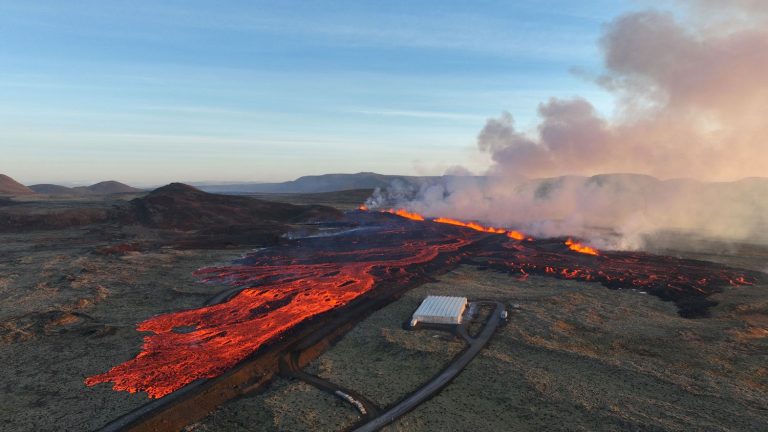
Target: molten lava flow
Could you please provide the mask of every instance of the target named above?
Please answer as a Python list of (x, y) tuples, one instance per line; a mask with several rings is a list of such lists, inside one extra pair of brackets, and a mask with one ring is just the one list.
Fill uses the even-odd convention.
[[(457, 226), (468, 228), (476, 231), (488, 233), (503, 234), (510, 238), (521, 241), (526, 239), (526, 235), (518, 231), (485, 226), (475, 222), (467, 222), (455, 219), (444, 217), (439, 217), (431, 219), (432, 222)], [(425, 221), (425, 217), (420, 214), (403, 209), (388, 209), (381, 212), (393, 214), (412, 220), (419, 221)], [(359, 210), (367, 211), (369, 209), (364, 205), (360, 205)], [(531, 241), (534, 239), (529, 236), (527, 239)]]
[(157, 316), (140, 323), (136, 329), (154, 334), (145, 337), (141, 353), (135, 358), (117, 366), (105, 373), (87, 378), (86, 385), (113, 382), (113, 389), (131, 392), (144, 391), (152, 398), (161, 397), (199, 379), (216, 377), (232, 367), (265, 344), (275, 340), (302, 322), (346, 304), (370, 291), (378, 284), (387, 281), (404, 287), (421, 273), (417, 266), (431, 262), (441, 254), (456, 251), (470, 242), (468, 236), (441, 235), (434, 230), (405, 230), (398, 228), (378, 229), (368, 241), (359, 234), (312, 239), (302, 239), (283, 248), (274, 248), (265, 253), (254, 253), (238, 265), (206, 269), (196, 272), (207, 281), (222, 281), (232, 285), (248, 287), (227, 302), (206, 307)]
[[(112, 381), (114, 389), (132, 392), (145, 391), (153, 398), (161, 397), (199, 379), (216, 377), (264, 347), (291, 336), (298, 325), (321, 322), (325, 313), (374, 296), (385, 298), (462, 264), (492, 268), (525, 278), (531, 275), (600, 283), (607, 287), (640, 289), (662, 299), (675, 302), (681, 315), (688, 317), (703, 316), (713, 303), (707, 297), (729, 285), (749, 285), (766, 276), (760, 273), (737, 270), (713, 263), (658, 256), (637, 252), (603, 252), (600, 259), (588, 259), (564, 252), (561, 240), (510, 241), (512, 231), (504, 231), (505, 235), (489, 236), (486, 229), (475, 231), (469, 224), (437, 223), (414, 224), (398, 218), (384, 217), (376, 212), (349, 212), (347, 221), (366, 227), (334, 236), (303, 238), (285, 241), (282, 245), (252, 253), (235, 264), (201, 270), (195, 273), (204, 280), (225, 283), (245, 289), (225, 303), (156, 316), (140, 323), (137, 330), (153, 333), (145, 337), (141, 352), (134, 358), (102, 374), (86, 378), (87, 386)], [(568, 246), (579, 245), (569, 239)]]
[(432, 220), (433, 222), (465, 227), (478, 231), (491, 233), (502, 234), (506, 233), (505, 229), (490, 227), (483, 226), (477, 223), (473, 222), (465, 222), (458, 220), (449, 218), (439, 217)]
[(365, 204), (361, 204), (358, 208), (358, 210), (363, 211), (368, 211), (369, 209)]
[(566, 244), (570, 250), (584, 254), (592, 255), (596, 256), (600, 254), (597, 249), (584, 245), (580, 243), (576, 242), (569, 238), (565, 242), (565, 246)]
[(517, 240), (523, 240), (527, 237), (522, 233), (518, 231), (492, 227), (487, 227), (474, 222), (466, 222), (454, 219), (442, 217), (432, 219), (433, 222), (458, 226), (469, 228), (477, 231), (498, 234), (504, 234), (508, 237)]
[(383, 212), (397, 215), (411, 220), (418, 221), (423, 221), (425, 220), (423, 216), (419, 214), (414, 212), (410, 212), (405, 209), (390, 209), (388, 210), (384, 210)]
[(443, 217), (432, 219), (433, 222), (469, 228), (477, 231), (498, 234), (504, 234), (508, 237), (517, 240), (523, 240), (527, 237), (522, 233), (518, 231), (510, 230), (499, 228), (484, 226), (475, 222), (466, 222), (455, 219)]

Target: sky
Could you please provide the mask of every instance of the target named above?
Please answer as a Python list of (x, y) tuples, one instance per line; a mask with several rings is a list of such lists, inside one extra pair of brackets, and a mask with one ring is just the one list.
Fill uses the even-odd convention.
[(0, 1), (0, 171), (24, 183), (87, 184), (111, 178), (142, 187), (176, 181), (282, 181), (309, 174), (370, 171), (392, 174), (440, 175), (455, 164), (479, 171), (490, 164), (489, 156), (477, 151), (477, 137), (487, 120), (509, 111), (521, 130), (536, 128), (538, 105), (551, 98), (587, 97), (598, 111), (609, 114), (613, 108), (612, 96), (585, 76), (598, 74), (603, 66), (597, 40), (610, 20), (638, 5), (630, 1), (606, 0), (575, 2), (570, 0), (369, 2), (351, 1), (59, 1)]

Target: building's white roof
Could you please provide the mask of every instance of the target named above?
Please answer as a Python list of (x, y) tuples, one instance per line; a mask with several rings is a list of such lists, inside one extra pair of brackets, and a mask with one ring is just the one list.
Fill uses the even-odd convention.
[(467, 304), (467, 298), (463, 297), (433, 296), (428, 296), (414, 312), (412, 322), (418, 322), (449, 323), (459, 323), (464, 310)]

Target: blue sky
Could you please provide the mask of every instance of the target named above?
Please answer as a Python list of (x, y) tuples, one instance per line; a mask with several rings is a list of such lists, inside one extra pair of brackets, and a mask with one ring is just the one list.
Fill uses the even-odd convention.
[(138, 185), (153, 185), (173, 181), (280, 181), (306, 174), (369, 171), (406, 174), (439, 174), (457, 163), (480, 172), (489, 162), (475, 149), (475, 138), (487, 119), (507, 109), (523, 129), (535, 127), (537, 104), (551, 97), (585, 96), (608, 115), (612, 106), (610, 97), (593, 84), (571, 72), (574, 67), (598, 73), (602, 60), (596, 43), (604, 24), (637, 4), (613, 0), (472, 1), (300, 2), (288, 1), (0, 1), (0, 171), (28, 184), (41, 182), (84, 183), (112, 178)]

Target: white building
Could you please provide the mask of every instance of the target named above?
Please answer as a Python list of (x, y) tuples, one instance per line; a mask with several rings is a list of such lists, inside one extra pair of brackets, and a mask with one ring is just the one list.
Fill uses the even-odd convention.
[(427, 296), (414, 313), (410, 324), (413, 328), (419, 322), (425, 323), (454, 325), (460, 324), (462, 316), (467, 305), (467, 298), (463, 297), (433, 296)]

